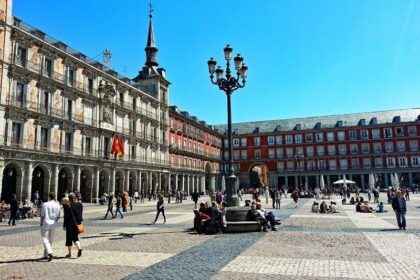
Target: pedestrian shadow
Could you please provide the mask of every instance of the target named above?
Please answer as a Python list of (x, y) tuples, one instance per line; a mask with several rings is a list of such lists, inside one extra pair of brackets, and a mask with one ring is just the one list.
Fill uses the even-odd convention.
[[(20, 259), (7, 261), (0, 261), (0, 264), (20, 263), (31, 262), (47, 262), (47, 259), (45, 258), (28, 258), (24, 259)], [(54, 259), (63, 259), (66, 257), (54, 257)]]
[(379, 229), (379, 231), (385, 231), (383, 232), (394, 231), (401, 231), (397, 228), (392, 228), (394, 229)]

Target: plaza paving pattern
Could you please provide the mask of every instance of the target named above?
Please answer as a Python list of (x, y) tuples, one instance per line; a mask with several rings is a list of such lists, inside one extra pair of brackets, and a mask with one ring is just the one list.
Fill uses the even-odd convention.
[[(355, 206), (341, 205), (339, 197), (334, 197), (341, 213), (327, 215), (311, 213), (310, 209), (313, 199), (300, 199), (297, 208), (290, 199), (283, 200), (281, 209), (274, 212), (284, 222), (278, 231), (232, 234), (198, 235), (186, 230), (192, 227), (193, 205), (190, 199), (181, 204), (166, 204), (167, 224), (161, 216), (156, 226), (150, 224), (155, 215), (155, 202), (137, 203), (132, 211), (126, 212), (124, 218), (102, 220), (107, 206), (86, 204), (84, 216), (87, 231), (80, 237), (84, 249), (82, 257), (65, 259), (64, 230), (57, 228), (53, 246), (56, 257), (51, 263), (41, 259), (43, 250), (40, 236), (38, 219), (19, 221), (17, 226), (11, 228), (4, 222), (0, 224), (0, 279), (178, 279), (403, 279), (420, 279), (420, 195), (415, 194), (408, 203), (407, 231), (399, 231), (390, 205), (386, 204), (387, 213), (355, 213)], [(271, 203), (262, 205), (270, 210)]]

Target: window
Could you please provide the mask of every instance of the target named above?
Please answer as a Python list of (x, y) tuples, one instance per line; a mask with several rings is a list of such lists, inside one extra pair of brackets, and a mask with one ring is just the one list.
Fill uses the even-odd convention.
[(408, 165), (407, 158), (405, 157), (400, 157), (398, 158), (399, 162), (399, 167), (408, 167)]
[(234, 150), (233, 153), (233, 159), (235, 160), (239, 160), (240, 158), (240, 151), (238, 150)]
[(87, 105), (84, 105), (83, 111), (84, 109), (84, 116), (83, 114), (84, 120), (84, 124), (93, 125), (93, 108)]
[(268, 145), (274, 145), (275, 144), (275, 140), (274, 136), (268, 136)]
[(363, 143), (362, 146), (362, 153), (368, 153), (370, 152), (370, 148), (369, 143)]
[(289, 147), (287, 148), (286, 149), (286, 154), (288, 158), (289, 158), (293, 157), (293, 148)]
[(357, 159), (351, 159), (351, 164), (353, 169), (358, 169), (360, 167), (359, 163), (359, 159), (355, 158)]
[(307, 143), (311, 143), (313, 140), (313, 136), (311, 132), (310, 134), (306, 134), (305, 136), (306, 140)]
[(329, 169), (332, 170), (336, 170), (337, 166), (336, 165), (336, 160), (332, 159), (333, 160), (329, 160)]
[(322, 142), (323, 140), (323, 134), (324, 133), (320, 132), (315, 134), (316, 136), (316, 142)]
[(369, 139), (369, 135), (368, 130), (362, 130), (360, 131), (361, 135), (361, 139), (363, 140), (365, 140)]
[(384, 137), (387, 138), (391, 138), (393, 137), (392, 130), (391, 128), (384, 128)]
[(41, 100), (40, 108), (42, 113), (46, 114), (50, 114), (50, 93), (49, 93), (46, 91), (42, 91), (40, 100)]
[(340, 141), (344, 141), (345, 139), (345, 132), (343, 131), (339, 131), (337, 134), (338, 140)]
[(300, 134), (296, 134), (295, 137), (295, 143), (302, 143), (302, 135)]
[(25, 84), (21, 83), (22, 82), (17, 82), (16, 84), (15, 101), (16, 101), (15, 105), (18, 107), (24, 107), (25, 99)]
[(382, 158), (375, 158), (375, 167), (378, 168), (382, 168), (383, 166), (383, 162)]
[(391, 157), (387, 158), (387, 167), (390, 168), (394, 168), (395, 166), (395, 158)]
[(254, 151), (254, 155), (255, 159), (260, 159), (261, 157), (261, 150), (257, 149), (255, 150)]
[(67, 119), (69, 120), (73, 120), (72, 115), (73, 115), (72, 100), (67, 100)]
[(294, 170), (294, 162), (292, 161), (288, 161), (287, 164), (287, 169), (290, 170)]
[(103, 154), (104, 158), (108, 158), (109, 156), (110, 143), (110, 139), (109, 137), (105, 137), (104, 139)]
[(120, 106), (124, 106), (124, 94), (125, 93), (121, 92), (119, 94), (119, 104)]
[(286, 141), (285, 139), (286, 143), (287, 144), (292, 144), (293, 138), (292, 140), (292, 135), (286, 135)]
[(282, 137), (283, 136), (280, 135), (276, 136), (276, 144), (282, 144)]
[(397, 144), (397, 151), (400, 152), (404, 152), (406, 150), (405, 145), (405, 141), (398, 141)]
[(320, 156), (324, 156), (324, 147), (322, 146), (317, 146), (317, 155)]
[(410, 151), (415, 152), (419, 151), (418, 150), (418, 140), (410, 140), (409, 144), (410, 146)]
[(386, 142), (385, 145), (385, 149), (387, 153), (392, 153), (393, 151), (393, 142)]
[(380, 130), (378, 129), (373, 129), (372, 132), (372, 139), (380, 139)]
[(254, 137), (254, 145), (256, 146), (260, 146), (260, 137)]
[[(88, 78), (88, 93), (92, 94), (94, 90), (93, 89), (93, 80), (92, 78)], [(134, 106), (133, 107), (135, 108), (135, 103), (133, 103)]]
[(247, 159), (247, 150), (241, 150), (241, 159)]
[(246, 147), (247, 145), (247, 138), (241, 138), (241, 145), (242, 147)]
[(277, 164), (277, 170), (279, 171), (283, 171), (284, 169), (284, 163), (280, 161), (278, 161)]
[(21, 140), (21, 136), (22, 129), (21, 131), (22, 125), (23, 124), (13, 122), (12, 127), (12, 143), (16, 145), (20, 144)]
[(340, 159), (340, 168), (344, 170), (347, 170), (348, 168), (348, 163), (347, 159)]
[(270, 159), (275, 158), (275, 149), (271, 149), (273, 148), (269, 149), (268, 150), (268, 156)]
[(314, 154), (314, 147), (312, 146), (307, 146), (306, 149), (306, 155), (309, 156), (313, 156)]
[(315, 162), (311, 160), (312, 161), (308, 161), (307, 164), (307, 169), (310, 170), (314, 170), (316, 169)]
[(15, 63), (20, 66), (22, 67), (26, 67), (27, 61), (27, 49), (20, 46), (18, 46), (16, 55), (15, 59)]
[(276, 148), (276, 152), (277, 158), (282, 158), (283, 156), (283, 148)]
[(321, 170), (325, 169), (325, 160), (319, 160), (318, 163), (318, 168)]
[(349, 135), (350, 140), (357, 140), (357, 132), (355, 131), (351, 131), (350, 130)]
[(328, 155), (335, 155), (336, 151), (335, 145), (329, 145), (328, 148)]
[(371, 159), (369, 158), (363, 158), (363, 166), (366, 170), (367, 169), (371, 168)]
[(75, 73), (74, 69), (68, 66), (67, 69), (67, 84), (68, 86), (72, 86), (73, 88), (75, 81)]
[(48, 146), (48, 128), (43, 128), (42, 126), (41, 131), (41, 141), (40, 145), (41, 149), (46, 150)]
[(346, 145), (344, 144), (340, 144), (339, 147), (339, 154), (341, 155), (345, 155), (347, 152)]
[(411, 158), (412, 166), (415, 167), (419, 167), (420, 165), (420, 157), (413, 157)]
[(401, 127), (397, 127), (396, 129), (395, 127), (395, 132), (397, 137), (403, 137), (404, 135), (403, 128)]
[(66, 132), (65, 135), (65, 151), (67, 152), (71, 152), (72, 144), (72, 133), (70, 133)]
[(358, 154), (358, 145), (356, 144), (350, 144), (350, 150), (351, 154)]
[(374, 153), (382, 153), (382, 146), (380, 142), (375, 142), (377, 143), (373, 143), (373, 149)]
[(327, 141), (331, 142), (335, 140), (334, 137), (334, 132), (328, 132), (327, 135)]
[(44, 59), (43, 70), (43, 74), (48, 77), (51, 78), (52, 78), (53, 68), (53, 63), (51, 59), (46, 57)]
[(417, 136), (416, 126), (408, 126), (408, 135), (411, 136)]
[(233, 147), (239, 147), (239, 138), (233, 138), (232, 142), (233, 140)]

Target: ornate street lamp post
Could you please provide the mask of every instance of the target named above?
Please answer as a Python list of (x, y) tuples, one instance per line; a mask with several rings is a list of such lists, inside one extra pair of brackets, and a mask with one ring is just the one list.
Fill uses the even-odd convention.
[(301, 190), (301, 173), (300, 175), (301, 169), (301, 162), (303, 161), (304, 157), (304, 156), (301, 152), (297, 152), (295, 156), (296, 162), (297, 160), (298, 174), (298, 187), (300, 192)]
[[(226, 185), (227, 194), (226, 201), (229, 206), (238, 206), (239, 202), (235, 185), (237, 179), (234, 173), (232, 138), (231, 102), (231, 96), (234, 91), (245, 86), (248, 67), (243, 62), (244, 59), (238, 54), (234, 59), (234, 64), (236, 72), (236, 77), (231, 75), (230, 63), (233, 49), (228, 44), (224, 49), (224, 55), (226, 62), (226, 73), (224, 78), (223, 75), (224, 70), (220, 66), (216, 69), (217, 62), (212, 58), (208, 61), (208, 65), (211, 82), (219, 87), (220, 90), (224, 91), (227, 97), (228, 130), (228, 155), (229, 159), (228, 164), (227, 187)], [(214, 82), (214, 73), (216, 75), (216, 79)]]

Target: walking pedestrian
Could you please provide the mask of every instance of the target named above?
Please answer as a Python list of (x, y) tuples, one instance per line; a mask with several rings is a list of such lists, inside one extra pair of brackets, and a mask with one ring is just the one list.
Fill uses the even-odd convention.
[(161, 212), (164, 218), (164, 223), (166, 223), (166, 218), (164, 210), (164, 198), (162, 194), (160, 194), (158, 195), (157, 208), (157, 212), (155, 220), (151, 223), (154, 224), (155, 224), (158, 218)]
[(110, 192), (107, 198), (108, 200), (108, 206), (106, 214), (104, 218), (105, 219), (107, 219), (108, 213), (111, 213), (111, 218), (114, 218), (113, 207), (113, 202), (114, 204), (113, 199), (114, 201), (113, 197), (113, 193), (111, 192)]
[(81, 224), (83, 220), (82, 205), (78, 203), (76, 197), (74, 193), (70, 193), (68, 199), (68, 205), (63, 205), (64, 211), (64, 219), (63, 228), (66, 232), (66, 240), (65, 245), (68, 249), (68, 253), (65, 258), (70, 258), (72, 254), (72, 249), (73, 242), (77, 246), (78, 250), (77, 258), (82, 255), (82, 250), (80, 242), (78, 236), (79, 234), (76, 226)]
[(275, 197), (276, 205), (276, 209), (280, 209), (281, 202), (282, 196), (282, 192), (281, 190), (277, 190), (276, 193)]
[(15, 224), (16, 220), (17, 212), (19, 208), (19, 204), (16, 198), (16, 194), (13, 194), (11, 199), (10, 202), (10, 218), (8, 223), (9, 227), (12, 223), (12, 227), (13, 226), (17, 225)]
[(406, 201), (402, 194), (401, 190), (397, 190), (396, 192), (396, 196), (392, 198), (392, 207), (396, 215), (397, 222), (400, 230), (402, 230), (400, 229), (406, 230), (406, 222), (405, 215), (407, 210), (406, 205)]
[(118, 213), (120, 214), (122, 220), (124, 218), (122, 213), (121, 210), (122, 201), (122, 197), (121, 193), (117, 195), (116, 202), (116, 209), (115, 216), (112, 218), (116, 218)]
[(138, 191), (135, 191), (134, 194), (134, 200), (136, 204), (138, 199), (139, 199), (139, 195)]
[(60, 217), (60, 207), (59, 203), (55, 201), (55, 193), (50, 193), (48, 197), (48, 202), (43, 203), (40, 217), (41, 237), (43, 241), (44, 249), (44, 258), (48, 260), (48, 261), (52, 261), (53, 257), (54, 257), (52, 247), (55, 232), (55, 228)]
[(196, 191), (194, 192), (193, 192), (192, 196), (192, 200), (193, 200), (195, 204), (194, 208), (197, 208), (197, 203), (200, 196), (198, 192)]
[(292, 199), (294, 200), (295, 204), (295, 208), (297, 208), (297, 204), (299, 197), (299, 193), (298, 189), (295, 189), (292, 194)]

